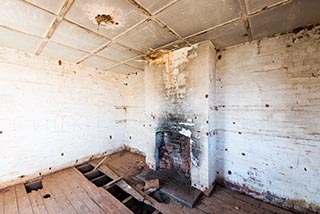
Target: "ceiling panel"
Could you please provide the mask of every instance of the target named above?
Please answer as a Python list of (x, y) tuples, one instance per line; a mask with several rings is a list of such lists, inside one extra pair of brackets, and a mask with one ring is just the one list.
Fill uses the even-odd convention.
[(40, 55), (49, 57), (61, 60), (75, 63), (81, 59), (81, 58), (85, 57), (88, 53), (62, 45), (52, 42), (49, 41), (45, 47), (44, 48)]
[(246, 2), (247, 8), (249, 13), (253, 13), (254, 12), (262, 9), (271, 5), (276, 4), (282, 2), (293, 1), (291, 0), (245, 0)]
[(97, 56), (91, 56), (79, 64), (87, 66), (89, 66), (104, 70), (105, 69), (110, 67), (116, 64), (117, 64), (117, 62)]
[[(73, 21), (94, 31), (101, 33), (110, 38), (112, 38), (123, 32), (143, 20), (145, 16), (139, 9), (135, 7), (126, 0), (97, 0), (93, 1), (81, 0), (75, 0), (75, 1), (65, 17), (66, 18)], [(106, 25), (104, 24), (99, 26), (99, 32), (95, 18), (98, 14), (101, 15), (103, 14), (112, 16), (115, 23)]]
[(178, 1), (176, 0), (160, 0), (162, 1), (156, 0), (137, 0), (138, 4), (139, 3), (149, 11), (153, 14), (163, 8), (172, 3)]
[(196, 43), (201, 42), (205, 40), (211, 40), (213, 43), (217, 48), (221, 48), (229, 46), (236, 44), (245, 42), (249, 41), (248, 38), (247, 30), (246, 30), (244, 22), (242, 20), (238, 20), (234, 22), (214, 29), (207, 32), (191, 38), (187, 39), (190, 43)]
[(139, 69), (144, 70), (145, 65), (146, 61), (143, 57), (139, 57), (139, 58), (134, 59), (127, 62), (125, 63), (128, 65)]
[(2, 25), (15, 29), (28, 33), (35, 35), (44, 37), (49, 29), (55, 18), (56, 17), (42, 10), (25, 3), (21, 1), (15, 0), (1, 0), (0, 15), (0, 25)]
[(31, 3), (47, 10), (56, 14), (58, 14), (63, 5), (65, 1), (66, 0), (53, 0), (25, 0)]
[(131, 49), (129, 49), (123, 46), (116, 43), (114, 43), (112, 44), (97, 54), (98, 55), (111, 59), (118, 61), (121, 61), (129, 59), (136, 56), (142, 54)]
[(53, 33), (52, 40), (65, 45), (82, 50), (87, 51), (92, 51), (105, 44), (110, 41), (103, 37), (99, 36), (96, 34), (80, 27), (78, 26), (65, 21), (64, 21), (58, 26), (57, 30)]
[(253, 37), (255, 39), (273, 35), (276, 34), (289, 32), (298, 27), (307, 26), (313, 24), (320, 23), (320, 11), (319, 13), (320, 5), (320, 0), (295, 0), (294, 2), (277, 7), (257, 14), (253, 16), (250, 16), (249, 20), (252, 31)]
[(1, 37), (0, 42), (0, 46), (3, 46), (16, 49), (19, 49), (26, 52), (33, 53), (35, 52), (37, 48), (41, 41), (41, 39), (33, 36), (28, 35), (15, 31), (1, 27), (0, 28), (0, 33)]
[(183, 37), (193, 34), (226, 22), (236, 18), (240, 17), (241, 12), (238, 0), (201, 0), (196, 2), (193, 0), (184, 0), (176, 3), (168, 8), (157, 15), (161, 20), (169, 26), (175, 31)]
[(179, 40), (175, 41), (171, 43), (165, 45), (159, 48), (160, 49), (175, 50), (182, 48), (187, 46), (189, 44), (186, 41), (182, 40)]
[(134, 29), (119, 39), (118, 42), (123, 44), (127, 46), (143, 52), (146, 52), (150, 50), (150, 48), (154, 49), (177, 40), (177, 37), (161, 26), (154, 21), (147, 21), (142, 24), (138, 26)]
[(130, 73), (139, 72), (143, 71), (141, 69), (137, 69), (127, 65), (123, 64), (109, 69), (107, 70), (110, 71), (111, 71), (119, 73)]

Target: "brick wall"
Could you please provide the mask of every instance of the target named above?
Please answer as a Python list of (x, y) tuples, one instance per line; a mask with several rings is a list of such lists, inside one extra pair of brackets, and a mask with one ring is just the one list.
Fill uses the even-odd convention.
[(214, 165), (209, 157), (213, 156), (214, 151), (211, 142), (215, 137), (209, 135), (209, 128), (214, 128), (214, 126), (208, 124), (210, 111), (208, 104), (214, 96), (210, 88), (213, 83), (214, 79), (211, 74), (214, 69), (214, 48), (210, 42), (205, 43), (188, 48), (181, 49), (168, 54), (166, 53), (146, 65), (145, 71), (137, 74), (129, 75), (126, 83), (127, 91), (126, 95), (127, 99), (127, 143), (128, 145), (141, 151), (146, 155), (147, 162), (151, 167), (155, 168), (155, 137), (157, 131), (171, 131), (182, 134), (191, 138), (191, 175), (192, 185), (199, 189), (204, 190), (210, 187), (215, 178), (215, 172), (212, 168)]
[(288, 207), (293, 207), (299, 209), (310, 208), (319, 211), (320, 201), (320, 101), (320, 31), (319, 27), (312, 30), (270, 38), (243, 44), (220, 52), (217, 61), (217, 110), (218, 120), (217, 124), (218, 142), (218, 176), (236, 188), (257, 197)]
[(0, 48), (0, 170), (0, 188), (9, 184), (11, 180), (17, 182), (52, 171), (81, 162), (93, 155), (99, 155), (106, 151), (119, 148), (124, 143), (125, 127), (125, 112), (123, 108), (124, 100), (121, 93), (122, 79), (121, 75), (110, 72), (106, 73), (102, 71), (63, 62), (59, 65), (58, 61), (42, 57), (36, 57), (6, 48)]
[[(209, 124), (209, 146), (216, 147), (216, 153), (210, 157), (217, 157), (216, 161), (210, 161), (217, 174), (219, 180), (238, 190), (259, 198), (285, 207), (303, 210), (308, 209), (318, 210), (320, 203), (319, 199), (320, 185), (320, 98), (320, 40), (319, 27), (310, 31), (302, 31), (297, 34), (284, 35), (243, 44), (218, 52), (216, 57), (217, 71), (211, 78), (216, 79), (217, 84), (211, 93), (215, 99), (210, 101), (209, 115), (210, 119)], [(126, 80), (127, 86), (127, 144), (147, 154), (154, 152), (154, 138), (149, 135), (155, 131), (152, 123), (148, 123), (145, 114), (145, 99), (151, 99), (145, 96), (144, 71), (135, 75), (129, 75)], [(147, 161), (152, 162), (152, 156), (147, 156)]]

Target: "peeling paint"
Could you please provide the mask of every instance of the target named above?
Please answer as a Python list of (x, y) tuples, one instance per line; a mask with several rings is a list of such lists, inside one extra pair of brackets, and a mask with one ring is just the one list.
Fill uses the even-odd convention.
[(84, 5), (81, 9), (87, 16), (90, 21), (96, 26), (98, 22), (98, 27), (100, 27), (108, 29), (115, 29), (120, 28), (118, 27), (122, 25), (125, 26), (125, 18), (124, 20), (125, 15), (121, 9), (122, 8), (115, 7), (111, 5), (104, 1), (97, 1), (93, 2), (89, 2), (85, 4)]

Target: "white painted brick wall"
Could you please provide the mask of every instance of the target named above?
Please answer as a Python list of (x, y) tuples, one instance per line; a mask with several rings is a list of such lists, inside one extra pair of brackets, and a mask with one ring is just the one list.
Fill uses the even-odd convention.
[(36, 57), (9, 49), (0, 47), (0, 131), (3, 131), (0, 135), (0, 188), (9, 184), (12, 179), (18, 182), (17, 178), (22, 175), (29, 175), (20, 181), (36, 176), (39, 172), (43, 174), (49, 172), (49, 166), (52, 171), (75, 164), (76, 159), (80, 161), (92, 155), (119, 148), (124, 143), (125, 129), (125, 111), (116, 107), (124, 105), (124, 100), (121, 92), (123, 76), (117, 74), (71, 64), (63, 62), (60, 66), (57, 60), (41, 57)]
[[(215, 77), (217, 81), (215, 99), (210, 102), (210, 115), (217, 115), (217, 122), (211, 121), (215, 116), (211, 117), (209, 124), (210, 130), (217, 130), (217, 135), (209, 142), (217, 144), (216, 151), (217, 161), (211, 161), (213, 168), (217, 167), (216, 172), (220, 178), (239, 186), (243, 186), (241, 190), (256, 197), (285, 206), (299, 209), (308, 208), (315, 210), (319, 210), (320, 199), (319, 195), (320, 189), (320, 109), (320, 37), (319, 30), (314, 30), (307, 33), (292, 34), (265, 39), (232, 47), (217, 54), (222, 56), (221, 60), (217, 60), (217, 73)], [(145, 102), (144, 73), (142, 72), (137, 75), (130, 75), (127, 79), (127, 144), (142, 151), (146, 154), (154, 152), (154, 136), (150, 139), (150, 132), (154, 132), (154, 127), (150, 127), (144, 113)], [(152, 162), (153, 157), (147, 156), (147, 161)], [(212, 112), (218, 106), (218, 111)], [(211, 125), (215, 123), (217, 127)]]
[(284, 199), (281, 203), (285, 206), (299, 208), (308, 207), (315, 210), (320, 206), (320, 62), (320, 28), (307, 32), (301, 32), (297, 35), (291, 34), (278, 37), (264, 39), (230, 48), (219, 53), (222, 57), (217, 63), (218, 142), (218, 169), (219, 177), (229, 182), (243, 187), (243, 190), (252, 190), (251, 195), (265, 199), (269, 195)]
[[(214, 151), (214, 137), (208, 138), (209, 126), (207, 122), (210, 114), (210, 118), (214, 117), (214, 113), (209, 112), (209, 107), (208, 103), (212, 101), (214, 91), (209, 91), (209, 85), (214, 84), (209, 81), (209, 72), (214, 69), (214, 48), (211, 43), (205, 43), (195, 48), (195, 58), (191, 60), (184, 65), (174, 67), (175, 64), (179, 64), (186, 49), (179, 50), (180, 52), (173, 52), (173, 58), (176, 57), (177, 61), (173, 60), (172, 67), (172, 84), (180, 85), (181, 92), (179, 100), (185, 104), (181, 109), (181, 114), (185, 114), (196, 129), (192, 136), (196, 141), (201, 151), (199, 157), (200, 166), (191, 167), (191, 175), (193, 184), (198, 188), (203, 190), (209, 187), (215, 179), (214, 161), (208, 159), (213, 156)], [(164, 94), (167, 93), (163, 87), (168, 81), (165, 72), (166, 65), (147, 65), (146, 71), (136, 74), (131, 74), (127, 76), (126, 81), (127, 93), (126, 91), (127, 119), (126, 129), (127, 131), (127, 145), (141, 151), (146, 155), (147, 163), (151, 166), (155, 166), (155, 161), (154, 157), (155, 151), (155, 136), (161, 117), (167, 114), (166, 111), (175, 111), (173, 101), (168, 99)], [(180, 77), (185, 73), (189, 75), (188, 78), (177, 78), (177, 84), (173, 80), (176, 75)], [(215, 129), (214, 125), (210, 123), (210, 128)], [(212, 81), (214, 81), (214, 76), (212, 76)], [(209, 99), (205, 97), (209, 94)]]

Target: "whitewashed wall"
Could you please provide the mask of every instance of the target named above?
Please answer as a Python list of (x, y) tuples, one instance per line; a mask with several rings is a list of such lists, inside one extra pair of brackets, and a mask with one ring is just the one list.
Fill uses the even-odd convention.
[[(9, 184), (11, 180), (18, 182), (37, 175), (47, 173), (82, 161), (92, 155), (99, 155), (106, 151), (119, 148), (125, 141), (125, 112), (122, 107), (125, 102), (121, 93), (122, 81), (121, 75), (110, 72), (106, 73), (97, 69), (70, 64), (63, 62), (60, 66), (58, 61), (47, 58), (33, 56), (5, 48), (0, 48), (0, 188)], [(25, 178), (18, 179), (21, 176)]]
[(221, 58), (217, 63), (217, 83), (218, 145), (218, 176), (243, 191), (257, 197), (285, 206), (299, 209), (308, 208), (319, 211), (320, 201), (320, 67), (320, 28), (305, 32), (266, 39), (233, 47), (219, 53)]
[[(145, 72), (129, 74), (126, 79), (127, 131), (127, 144), (131, 147), (142, 151), (146, 156), (147, 163), (153, 168), (155, 164), (155, 135), (159, 128), (164, 128), (164, 123), (169, 127), (172, 125), (182, 128), (183, 133), (191, 131), (193, 163), (191, 167), (191, 172), (192, 184), (197, 188), (203, 190), (210, 188), (215, 179), (214, 160), (210, 159), (214, 154), (214, 135), (209, 136), (209, 132), (212, 133), (209, 128), (215, 128), (215, 124), (208, 124), (209, 117), (213, 119), (214, 115), (209, 110), (209, 103), (213, 97), (214, 91), (209, 87), (214, 85), (214, 78), (213, 74), (214, 66), (214, 48), (210, 42), (205, 43), (189, 48), (185, 48), (171, 53), (172, 61), (168, 60), (169, 55), (165, 54), (158, 59), (147, 65)], [(172, 120), (168, 115), (171, 114), (179, 115), (179, 121)], [(166, 69), (171, 66), (171, 71)]]

